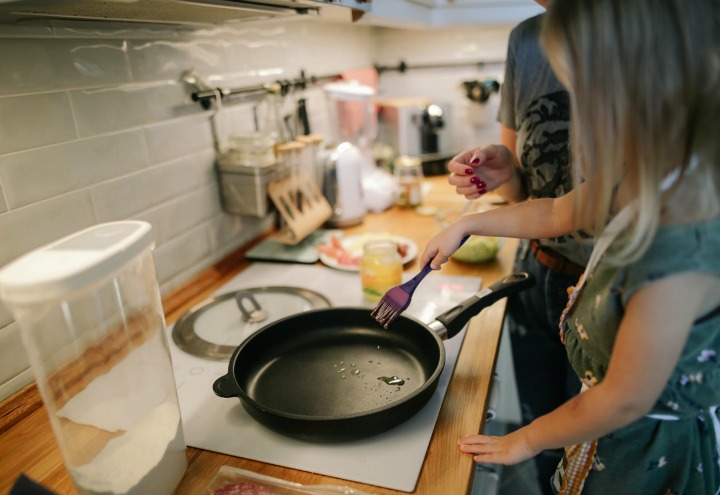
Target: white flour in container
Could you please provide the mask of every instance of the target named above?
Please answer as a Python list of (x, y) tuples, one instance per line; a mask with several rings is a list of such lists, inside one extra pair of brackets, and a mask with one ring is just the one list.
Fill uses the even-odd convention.
[(79, 495), (170, 495), (178, 485), (187, 467), (187, 461), (178, 405), (165, 401), (148, 413), (123, 435), (110, 441), (102, 451), (89, 463), (79, 467), (69, 468)]

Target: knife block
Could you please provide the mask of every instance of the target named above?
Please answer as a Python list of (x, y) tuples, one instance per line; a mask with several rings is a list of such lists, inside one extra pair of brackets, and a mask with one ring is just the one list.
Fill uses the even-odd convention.
[(268, 187), (268, 194), (275, 205), (282, 218), (282, 226), (280, 231), (269, 237), (274, 240), (283, 244), (296, 245), (324, 224), (333, 214), (332, 208), (321, 192), (313, 179), (300, 172), (298, 160), (300, 151), (305, 147), (302, 143), (292, 142), (277, 146), (276, 152), (279, 158), (287, 160), (290, 170), (290, 175), (284, 179), (270, 183)]

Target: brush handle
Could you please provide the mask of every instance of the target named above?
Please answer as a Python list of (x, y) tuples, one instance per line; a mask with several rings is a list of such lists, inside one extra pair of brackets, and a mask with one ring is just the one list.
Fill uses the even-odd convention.
[[(432, 270), (429, 263), (427, 263), (418, 274), (417, 274), (411, 279), (403, 285), (406, 289), (407, 288), (411, 294), (419, 284)], [(463, 238), (458, 246), (458, 249), (466, 242), (469, 237), (469, 235)]]

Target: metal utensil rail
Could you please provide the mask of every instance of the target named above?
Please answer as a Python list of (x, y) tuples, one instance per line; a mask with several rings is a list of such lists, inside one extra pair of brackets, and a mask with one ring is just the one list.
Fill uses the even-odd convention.
[(245, 99), (264, 96), (269, 92), (273, 92), (278, 93), (283, 96), (294, 90), (302, 90), (309, 86), (341, 78), (342, 74), (331, 74), (319, 76), (306, 76), (302, 70), (299, 77), (291, 80), (278, 80), (271, 83), (267, 83), (254, 86), (238, 88), (204, 88), (195, 83), (197, 90), (191, 94), (192, 100), (200, 103), (205, 110), (209, 109), (216, 101), (218, 97), (225, 103), (225, 99), (240, 98)]

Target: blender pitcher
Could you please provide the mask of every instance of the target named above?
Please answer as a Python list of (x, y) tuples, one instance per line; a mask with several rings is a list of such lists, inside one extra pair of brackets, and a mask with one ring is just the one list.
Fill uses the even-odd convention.
[(18, 323), (36, 381), (66, 465), (79, 494), (170, 495), (178, 485), (187, 467), (185, 444), (159, 289), (152, 254), (153, 241), (150, 223), (135, 221), (123, 221), (96, 225), (26, 254), (0, 270), (0, 296)]
[(357, 149), (357, 168), (361, 177), (361, 190), (363, 197), (362, 201), (365, 209), (377, 212), (384, 210), (394, 203), (397, 186), (393, 177), (376, 166), (372, 151), (378, 130), (377, 116), (375, 106), (375, 89), (354, 81), (327, 84), (323, 88), (328, 100), (328, 106), (330, 114), (330, 126), (333, 132), (332, 141), (336, 146), (344, 142)]
[(362, 149), (369, 151), (377, 134), (377, 120), (374, 102), (375, 91), (372, 87), (360, 84), (356, 81), (328, 83), (323, 88), (328, 100), (330, 124), (332, 135), (330, 140), (335, 146), (343, 142), (348, 142)]

